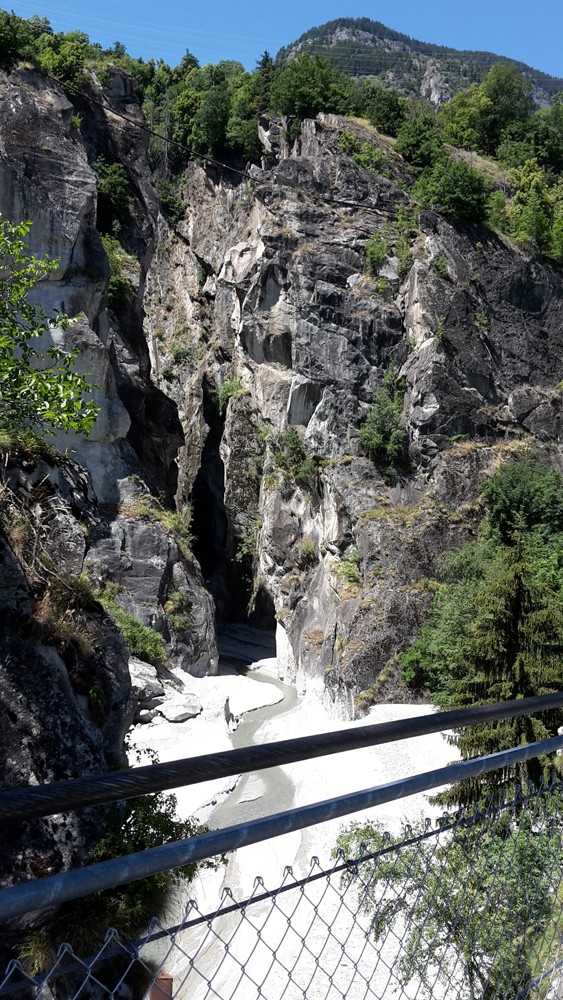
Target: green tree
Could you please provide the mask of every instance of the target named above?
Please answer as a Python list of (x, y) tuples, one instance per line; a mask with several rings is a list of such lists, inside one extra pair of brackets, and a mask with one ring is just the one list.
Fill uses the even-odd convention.
[(341, 879), (348, 889), (358, 884), (359, 906), (371, 919), (371, 931), (377, 942), (391, 934), (404, 943), (402, 953), (393, 970), (402, 986), (419, 979), (417, 995), (435, 995), (436, 983), (448, 997), (455, 980), (455, 994), (473, 1000), (507, 1000), (526, 995), (534, 975), (542, 969), (542, 948), (550, 925), (557, 927), (559, 916), (557, 891), (561, 881), (563, 862), (560, 831), (554, 824), (538, 825), (529, 813), (522, 812), (515, 828), (508, 817), (469, 826), (458, 825), (451, 833), (429, 837), (429, 830), (420, 824), (411, 831), (416, 844), (394, 847), (376, 824), (353, 824), (339, 835), (337, 845), (347, 859), (365, 858), (360, 865), (350, 864)]
[(97, 222), (99, 231), (106, 233), (114, 231), (117, 226), (118, 230), (128, 217), (130, 201), (129, 183), (126, 171), (122, 163), (118, 162), (108, 164), (104, 157), (100, 155), (95, 162), (94, 168), (98, 181)]
[(481, 542), (465, 546), (460, 555), (453, 555), (442, 563), (442, 575), (445, 580), (439, 587), (434, 597), (428, 621), (421, 627), (417, 640), (409, 649), (399, 655), (404, 680), (413, 690), (430, 690), (435, 703), (444, 708), (450, 705), (453, 685), (463, 676), (465, 651), (475, 614), (476, 595), (481, 584), (492, 547)]
[(30, 51), (34, 36), (33, 31), (28, 21), (4, 10), (0, 10), (0, 61), (5, 64), (10, 65), (14, 60)]
[(260, 154), (260, 144), (258, 138), (258, 117), (262, 106), (263, 98), (261, 82), (257, 74), (246, 74), (243, 83), (236, 91), (231, 102), (226, 131), (226, 139), (230, 148), (238, 152), (242, 152), (246, 159), (252, 160), (258, 158)]
[(515, 239), (521, 242), (533, 242), (542, 250), (549, 251), (551, 238), (552, 207), (545, 175), (536, 159), (526, 161), (521, 168), (511, 171), (509, 178), (517, 189), (509, 208), (510, 229)]
[(510, 168), (521, 166), (525, 161), (534, 158), (534, 150), (531, 133), (524, 123), (516, 122), (504, 129), (498, 146), (496, 150), (495, 156), (503, 166)]
[(37, 46), (40, 66), (43, 71), (62, 81), (76, 87), (81, 86), (85, 80), (85, 60), (90, 54), (88, 36), (81, 32), (73, 32), (66, 35), (43, 35), (39, 41), (43, 43)]
[[(483, 525), (483, 540), (465, 547), (447, 559), (442, 568), (444, 580), (434, 600), (430, 617), (413, 646), (400, 656), (406, 681), (415, 687), (427, 686), (442, 710), (560, 691), (563, 684), (563, 612), (562, 475), (532, 457), (501, 468), (482, 488), (482, 498), (488, 509)], [(541, 720), (528, 718), (512, 719), (466, 729), (453, 739), (464, 758), (487, 754), (553, 735), (563, 719), (562, 712), (543, 713)], [(544, 773), (546, 761), (533, 761), (503, 774), (465, 781), (442, 796), (439, 801), (461, 803), (478, 800), (485, 793), (518, 779), (525, 785), (536, 786)]]
[[(517, 545), (500, 549), (474, 599), (475, 617), (466, 637), (466, 647), (460, 658), (460, 676), (452, 682), (448, 708), (456, 708), (559, 692), (563, 685), (563, 609), (560, 601), (548, 585), (538, 579), (534, 571), (533, 555), (521, 539)], [(563, 721), (561, 710), (542, 713), (542, 718), (522, 717), (468, 727), (452, 739), (464, 759), (492, 753), (553, 736)], [(500, 787), (513, 787), (516, 780), (526, 790), (537, 787), (550, 768), (548, 761), (535, 759), (482, 777), (462, 781), (438, 797), (439, 802), (461, 804), (479, 801), (489, 793), (498, 794)]]
[(359, 101), (364, 114), (375, 127), (386, 134), (396, 136), (398, 130), (406, 119), (408, 104), (407, 99), (396, 90), (388, 89), (370, 83), (362, 84)]
[(563, 264), (563, 181), (559, 181), (559, 183), (552, 189), (551, 194), (553, 217), (550, 238), (549, 255), (560, 264)]
[[(192, 88), (185, 88), (178, 96), (173, 104), (170, 117), (171, 131), (171, 136), (175, 141), (191, 148), (193, 143), (193, 130), (195, 117), (202, 95)], [(179, 150), (174, 150), (174, 156), (185, 162), (186, 156)]]
[(483, 223), (487, 216), (489, 186), (485, 178), (466, 164), (464, 160), (455, 160), (448, 156), (442, 156), (430, 170), (424, 172), (413, 189), (413, 194), (426, 206), (435, 208), (457, 222)]
[(494, 152), (504, 130), (510, 122), (524, 121), (530, 117), (534, 109), (532, 94), (532, 83), (520, 75), (514, 66), (507, 63), (495, 63), (487, 73), (480, 87), (483, 96), (490, 101), (490, 107), (486, 116), (486, 133), (483, 148), (484, 152)]
[(515, 537), (521, 532), (539, 531), (543, 538), (563, 531), (563, 477), (557, 469), (532, 456), (525, 456), (519, 461), (507, 463), (483, 484), (480, 494), (487, 507), (486, 528), (489, 536), (508, 545), (513, 544)]
[(486, 132), (486, 123), (491, 112), (491, 100), (476, 83), (465, 90), (454, 95), (453, 99), (440, 110), (440, 118), (443, 125), (443, 133), (445, 141), (455, 146), (473, 150), (482, 150), (487, 143)]
[(271, 88), (275, 73), (274, 63), (268, 52), (264, 52), (253, 74), (244, 74), (232, 96), (226, 139), (229, 147), (243, 154), (248, 160), (257, 159), (261, 152), (258, 136), (258, 118), (269, 106)]
[(508, 226), (507, 201), (502, 191), (498, 190), (493, 190), (489, 196), (487, 203), (487, 214), (486, 223), (489, 228), (503, 232), (507, 230)]
[(286, 64), (277, 72), (272, 82), (270, 102), (272, 112), (299, 119), (312, 118), (322, 111), (346, 114), (353, 109), (356, 97), (352, 82), (343, 74), (334, 69), (327, 60), (319, 56), (310, 56), (306, 53), (300, 53), (297, 57)]
[(444, 138), (450, 143), (487, 154), (494, 154), (507, 127), (514, 123), (525, 122), (532, 114), (534, 106), (531, 94), (531, 83), (519, 75), (515, 68), (506, 63), (496, 63), (489, 71), (480, 85), (473, 84), (467, 91), (456, 94), (450, 103), (441, 110), (440, 116), (444, 126)]
[(201, 94), (194, 116), (192, 130), (192, 146), (196, 152), (205, 153), (219, 153), (224, 148), (230, 109), (230, 103), (229, 88), (225, 76), (219, 73), (212, 85)]
[(407, 436), (405, 431), (398, 425), (403, 405), (403, 386), (395, 377), (394, 367), (390, 366), (381, 388), (376, 391), (373, 402), (369, 408), (367, 416), (359, 431), (360, 440), (368, 458), (381, 467), (384, 477), (391, 478), (405, 465)]
[(436, 117), (429, 114), (420, 114), (419, 116), (407, 119), (400, 127), (397, 132), (396, 150), (411, 164), (416, 171), (420, 172), (434, 164), (441, 153), (443, 146)]
[(75, 371), (76, 352), (66, 352), (53, 345), (42, 351), (33, 346), (33, 340), (46, 334), (55, 326), (68, 326), (69, 319), (60, 313), (50, 318), (41, 307), (32, 303), (30, 296), (36, 285), (57, 267), (57, 262), (46, 257), (41, 260), (30, 254), (26, 241), (31, 223), (25, 222), (15, 225), (0, 216), (0, 427), (11, 432), (51, 433), (54, 429), (89, 434), (99, 409), (88, 397), (92, 388), (87, 378)]

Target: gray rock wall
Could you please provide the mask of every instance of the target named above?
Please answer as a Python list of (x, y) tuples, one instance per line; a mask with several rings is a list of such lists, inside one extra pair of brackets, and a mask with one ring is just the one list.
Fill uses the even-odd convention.
[[(260, 122), (268, 169), (251, 168), (249, 180), (212, 176), (193, 164), (187, 172), (182, 194), (189, 208), (176, 234), (167, 234), (149, 272), (146, 325), (160, 367), (161, 387), (178, 401), (186, 440), (179, 477), (187, 496), (206, 475), (205, 510), (217, 526), (218, 551), (206, 574), (225, 617), (241, 614), (232, 597), (243, 535), (253, 577), (249, 605), (261, 624), (276, 628), (282, 673), (303, 686), (312, 685), (341, 712), (352, 713), (352, 702), (402, 695), (394, 655), (412, 641), (426, 612), (439, 554), (472, 538), (479, 520), (478, 484), (496, 464), (535, 441), (556, 462), (560, 453), (561, 392), (556, 371), (562, 347), (561, 276), (492, 232), (454, 226), (428, 211), (416, 218), (404, 187), (411, 179), (407, 168), (383, 139), (356, 122), (322, 115), (316, 122), (304, 122), (300, 139), (290, 149), (281, 122)], [(364, 455), (357, 431), (390, 364), (404, 381), (402, 424), (408, 434), (410, 469), (390, 484)], [(297, 429), (308, 455), (317, 457), (318, 474), (306, 485), (276, 468), (276, 438), (289, 427)], [(388, 177), (371, 174), (341, 152), (340, 137), (344, 130), (382, 147)], [(365, 275), (365, 243), (376, 232), (389, 242), (389, 252), (376, 277)], [(213, 391), (228, 381), (239, 386), (221, 415), (213, 407)]]
[[(99, 415), (90, 438), (58, 434), (52, 440), (59, 457), (2, 446), (0, 494), (0, 618), (0, 700), (3, 722), (0, 738), (0, 780), (6, 788), (51, 781), (126, 765), (123, 739), (137, 711), (128, 669), (129, 651), (108, 610), (107, 598), (165, 639), (169, 668), (201, 675), (217, 670), (214, 609), (189, 546), (189, 518), (183, 504), (176, 510), (177, 454), (184, 440), (175, 402), (155, 386), (143, 324), (144, 279), (156, 246), (158, 205), (148, 166), (146, 134), (113, 113), (118, 110), (137, 123), (141, 114), (133, 82), (116, 68), (104, 89), (93, 76), (83, 90), (107, 106), (107, 111), (82, 98), (70, 99), (52, 83), (29, 68), (0, 73), (0, 212), (13, 222), (32, 219), (30, 242), (33, 253), (58, 258), (59, 264), (33, 293), (47, 311), (60, 310), (77, 319), (67, 330), (54, 327), (43, 342), (78, 351), (77, 369), (90, 374)], [(98, 809), (3, 830), (0, 839), (3, 856), (0, 877), (2, 883), (85, 863), (104, 829), (106, 814)], [(131, 287), (118, 316), (108, 304), (109, 265), (98, 231), (98, 183), (93, 164), (102, 155), (108, 163), (121, 162), (129, 180), (130, 205), (119, 236), (132, 258), (127, 275)]]
[[(32, 250), (61, 258), (59, 266), (36, 291), (40, 302), (79, 317), (70, 329), (51, 331), (56, 343), (78, 349), (80, 370), (92, 373), (100, 414), (90, 439), (57, 437), (55, 444), (72, 451), (73, 463), (21, 456), (8, 463), (3, 513), (3, 606), (12, 617), (2, 645), (4, 700), (11, 721), (4, 736), (4, 781), (16, 784), (111, 766), (121, 755), (123, 733), (134, 712), (127, 672), (128, 652), (101, 601), (78, 609), (69, 599), (69, 631), (49, 632), (45, 565), (38, 578), (28, 537), (39, 539), (62, 582), (87, 573), (100, 598), (109, 596), (137, 621), (163, 635), (171, 667), (200, 675), (216, 670), (215, 608), (222, 620), (244, 619), (276, 631), (280, 673), (348, 716), (374, 699), (408, 696), (401, 688), (394, 656), (413, 639), (426, 613), (439, 555), (473, 537), (479, 520), (478, 484), (496, 465), (535, 441), (553, 461), (560, 461), (561, 390), (557, 388), (562, 326), (562, 276), (501, 238), (484, 231), (456, 228), (430, 212), (416, 215), (406, 190), (413, 177), (389, 144), (358, 122), (327, 116), (303, 124), (301, 136), (291, 147), (283, 121), (261, 122), (265, 169), (252, 167), (245, 176), (190, 165), (181, 183), (187, 214), (172, 231), (158, 213), (142, 132), (116, 114), (141, 120), (133, 83), (116, 69), (104, 90), (93, 77), (85, 88), (108, 109), (68, 98), (37, 74), (22, 69), (0, 76), (0, 210), (13, 220), (32, 217)], [(98, 233), (96, 158), (124, 165), (131, 199), (120, 237), (134, 259), (127, 272), (130, 289), (117, 315), (108, 305), (109, 266)], [(401, 422), (408, 439), (409, 467), (392, 480), (364, 456), (358, 430), (391, 365), (404, 389)], [(43, 827), (36, 834), (54, 867), (69, 864), (89, 843), (88, 817), (70, 833)], [(341, 151), (343, 130), (382, 148), (386, 177), (368, 172)], [(389, 245), (378, 275), (365, 275), (365, 244), (377, 232)], [(73, 637), (73, 622), (93, 633), (97, 653), (92, 661)], [(285, 455), (287, 429), (297, 431), (306, 465)], [(18, 503), (29, 527), (17, 525)], [(27, 854), (20, 873), (34, 869)], [(190, 503), (195, 541), (189, 540)]]

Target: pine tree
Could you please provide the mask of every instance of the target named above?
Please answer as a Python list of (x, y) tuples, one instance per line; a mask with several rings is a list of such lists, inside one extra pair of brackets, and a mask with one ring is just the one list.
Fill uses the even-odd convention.
[[(504, 546), (497, 551), (493, 569), (478, 590), (475, 603), (476, 617), (468, 637), (461, 672), (453, 683), (449, 708), (458, 708), (557, 692), (563, 688), (563, 613), (560, 602), (551, 588), (536, 576), (532, 547), (520, 535), (514, 546)], [(469, 727), (451, 739), (464, 759), (489, 754), (553, 736), (563, 721), (562, 711), (550, 711), (539, 718), (526, 716)], [(460, 783), (436, 798), (442, 804), (466, 804), (477, 801), (500, 788), (513, 790), (516, 782), (526, 789), (538, 786), (548, 769), (547, 759), (534, 759), (529, 762)]]

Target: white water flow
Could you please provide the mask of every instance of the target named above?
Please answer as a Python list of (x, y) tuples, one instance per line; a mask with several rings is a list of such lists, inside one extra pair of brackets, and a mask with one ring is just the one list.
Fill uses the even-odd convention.
[[(367, 717), (352, 723), (332, 719), (313, 692), (299, 698), (295, 689), (274, 678), (275, 660), (261, 656), (250, 629), (238, 631), (255, 658), (243, 677), (223, 666), (221, 678), (190, 679), (190, 689), (202, 697), (205, 691), (214, 691), (215, 707), (206, 707), (202, 718), (171, 726), (175, 736), (171, 747), (170, 726), (143, 727), (142, 740), (156, 748), (163, 760), (183, 755), (178, 746), (186, 739), (186, 753), (193, 752), (194, 737), (200, 753), (278, 740), (427, 714), (433, 710), (429, 705), (386, 704), (374, 706)], [(226, 783), (212, 783), (178, 792), (180, 814), (193, 815), (195, 807), (211, 828), (225, 827), (374, 786), (445, 765), (457, 755), (440, 733), (388, 745), (346, 752), (244, 775)], [(251, 896), (257, 875), (272, 891), (282, 883), (286, 866), (290, 866), (296, 879), (307, 875), (313, 855), (328, 869), (339, 829), (353, 819), (374, 821), (395, 832), (405, 823), (438, 813), (421, 794), (340, 820), (336, 820), (240, 849), (229, 856), (227, 867), (215, 873), (205, 871), (189, 886), (187, 896), (177, 900), (173, 920), (183, 912), (188, 898), (196, 898), (200, 913), (211, 913), (219, 906), (224, 888), (228, 886), (237, 901)], [(208, 936), (207, 924), (178, 936), (179, 949), (169, 955), (167, 971), (174, 976), (176, 996), (199, 1000), (214, 994), (234, 1000), (250, 1000), (251, 985), (244, 977), (233, 992), (241, 971), (238, 956), (252, 955), (253, 979), (258, 983), (272, 964), (272, 951), (264, 935), (257, 946), (254, 926), (269, 915), (272, 905), (267, 901), (252, 907), (252, 921), (240, 922), (236, 913), (212, 922), (220, 937)], [(269, 976), (269, 995), (290, 1000), (282, 966), (276, 963)], [(272, 940), (282, 940), (280, 914), (267, 918)], [(242, 718), (237, 729), (229, 733), (225, 712), (225, 690), (229, 701), (229, 712)], [(308, 925), (300, 928), (297, 916), (292, 931), (311, 934)], [(227, 959), (221, 939), (229, 940), (236, 930)], [(197, 953), (196, 974), (191, 968), (189, 956)], [(229, 641), (236, 639), (237, 629), (229, 631)], [(321, 922), (319, 933), (326, 933), (326, 923)], [(279, 976), (279, 993), (273, 981)]]

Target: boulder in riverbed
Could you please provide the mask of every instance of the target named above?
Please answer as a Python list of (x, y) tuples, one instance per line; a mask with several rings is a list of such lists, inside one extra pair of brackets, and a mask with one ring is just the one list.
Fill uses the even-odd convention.
[(194, 718), (202, 712), (202, 706), (198, 699), (192, 695), (184, 695), (167, 701), (160, 706), (159, 711), (169, 722), (182, 722), (190, 718)]

